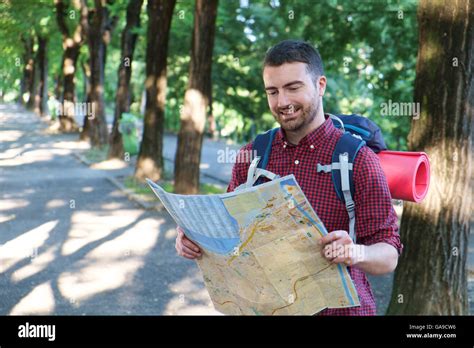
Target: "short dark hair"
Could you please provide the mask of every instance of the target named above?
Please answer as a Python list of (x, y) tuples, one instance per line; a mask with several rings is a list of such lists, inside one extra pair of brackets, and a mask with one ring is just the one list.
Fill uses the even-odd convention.
[(307, 71), (315, 77), (324, 75), (323, 63), (320, 55), (317, 49), (312, 44), (299, 40), (284, 40), (269, 49), (266, 54), (264, 61), (263, 67), (269, 66), (273, 67), (280, 66), (285, 63), (300, 62), (307, 64)]

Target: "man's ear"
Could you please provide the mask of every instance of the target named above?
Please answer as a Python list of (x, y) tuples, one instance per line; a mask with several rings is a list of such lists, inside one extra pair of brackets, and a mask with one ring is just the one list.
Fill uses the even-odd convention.
[(322, 76), (317, 77), (317, 81), (316, 81), (318, 89), (318, 95), (322, 97), (323, 96), (324, 96), (327, 83), (327, 80), (325, 76), (324, 75), (320, 75)]

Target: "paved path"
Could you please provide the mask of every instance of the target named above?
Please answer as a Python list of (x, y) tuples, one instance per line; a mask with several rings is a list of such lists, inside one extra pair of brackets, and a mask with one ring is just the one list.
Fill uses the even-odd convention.
[(176, 256), (174, 249), (174, 225), (167, 214), (141, 210), (105, 179), (107, 175), (119, 175), (121, 170), (111, 172), (89, 169), (71, 155), (75, 148), (86, 145), (76, 142), (77, 135), (49, 135), (44, 132), (45, 126), (36, 116), (11, 106), (0, 105), (0, 190), (1, 194), (0, 217), (0, 314), (57, 314), (66, 315), (121, 314), (153, 315), (166, 314), (215, 314), (195, 263)]

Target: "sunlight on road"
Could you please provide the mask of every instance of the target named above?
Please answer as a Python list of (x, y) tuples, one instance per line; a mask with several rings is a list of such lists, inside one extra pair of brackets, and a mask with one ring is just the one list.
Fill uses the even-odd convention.
[(81, 149), (85, 150), (90, 148), (90, 146), (87, 142), (83, 141), (71, 140), (73, 141), (59, 141), (51, 145), (53, 148), (74, 150)]
[[(117, 210), (115, 211), (111, 211), (106, 214), (100, 212), (88, 211), (78, 211), (74, 213), (71, 218), (71, 227), (68, 233), (68, 237), (62, 247), (61, 255), (65, 256), (73, 254), (76, 251), (92, 242), (97, 241), (110, 235), (114, 230), (123, 228), (138, 218), (143, 212), (136, 210)], [(157, 230), (156, 226), (153, 230)]]
[(125, 168), (129, 165), (124, 161), (117, 159), (110, 159), (112, 160), (107, 160), (97, 163), (94, 164), (90, 166), (92, 169), (109, 170), (113, 170)]
[(0, 142), (14, 142), (18, 140), (24, 133), (24, 132), (16, 130), (2, 130), (2, 132), (0, 132)]
[(26, 296), (22, 298), (20, 302), (15, 305), (9, 314), (12, 315), (43, 315), (54, 314), (55, 305), (54, 296), (53, 292), (51, 288), (50, 282), (48, 281), (37, 286)]
[[(168, 302), (165, 310), (163, 314), (168, 315), (223, 315), (214, 309), (207, 290), (200, 285), (202, 275), (198, 271), (195, 275), (186, 277), (171, 285), (170, 289), (176, 296)], [(208, 303), (207, 305), (201, 304), (198, 305), (194, 303)]]
[(50, 235), (50, 232), (55, 228), (59, 221), (60, 220), (54, 220), (43, 224), (31, 230), (20, 235), (14, 239), (9, 241), (0, 247), (0, 274), (6, 271), (11, 267), (23, 259), (32, 258), (36, 257), (38, 248), (47, 240)]
[(138, 219), (140, 212), (136, 211), (121, 211), (110, 216), (100, 216), (83, 212), (77, 213), (73, 218), (73, 226), (69, 235), (70, 239), (66, 242), (62, 251), (63, 256), (76, 252), (80, 248), (92, 244), (96, 240), (112, 236), (112, 239), (107, 241), (101, 241), (99, 245), (88, 253), (79, 261), (75, 264), (74, 269), (66, 271), (59, 276), (58, 285), (62, 295), (66, 298), (78, 301), (83, 301), (102, 292), (119, 288), (127, 284), (131, 284), (136, 271), (144, 265), (146, 256), (157, 242), (159, 231), (159, 221), (150, 218), (142, 220), (118, 236), (113, 236), (113, 231), (125, 226), (131, 221)]
[(50, 263), (54, 261), (55, 257), (55, 253), (57, 249), (57, 246), (53, 246), (48, 249), (37, 256), (31, 258), (31, 262), (25, 266), (13, 272), (11, 279), (13, 282), (17, 283), (28, 278), (33, 276), (47, 267)]
[(8, 197), (3, 196), (2, 201), (0, 207), (0, 211), (8, 211), (26, 207), (31, 203), (27, 200), (23, 199), (5, 199)]
[(15, 216), (17, 215), (13, 214), (8, 215), (0, 214), (0, 223), (2, 223), (10, 221), (15, 219), (17, 217)]
[(52, 200), (51, 200), (46, 204), (46, 208), (49, 209), (59, 208), (67, 205), (68, 204), (65, 200), (61, 199), (54, 199)]
[(4, 159), (0, 163), (1, 166), (8, 167), (18, 166), (44, 161), (44, 162), (53, 160), (55, 156), (65, 156), (71, 154), (71, 150), (63, 149), (42, 149), (23, 151), (19, 148), (7, 150)]

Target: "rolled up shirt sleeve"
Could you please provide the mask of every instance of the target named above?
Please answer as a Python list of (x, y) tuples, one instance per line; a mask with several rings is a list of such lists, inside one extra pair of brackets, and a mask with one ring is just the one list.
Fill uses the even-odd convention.
[(383, 242), (392, 245), (400, 255), (403, 249), (398, 230), (397, 220), (397, 216), (393, 207), (391, 196), (385, 175), (382, 168), (378, 157), (372, 150), (365, 146), (360, 151), (355, 161), (354, 168), (355, 196), (356, 226), (355, 225), (357, 243), (367, 245)]

